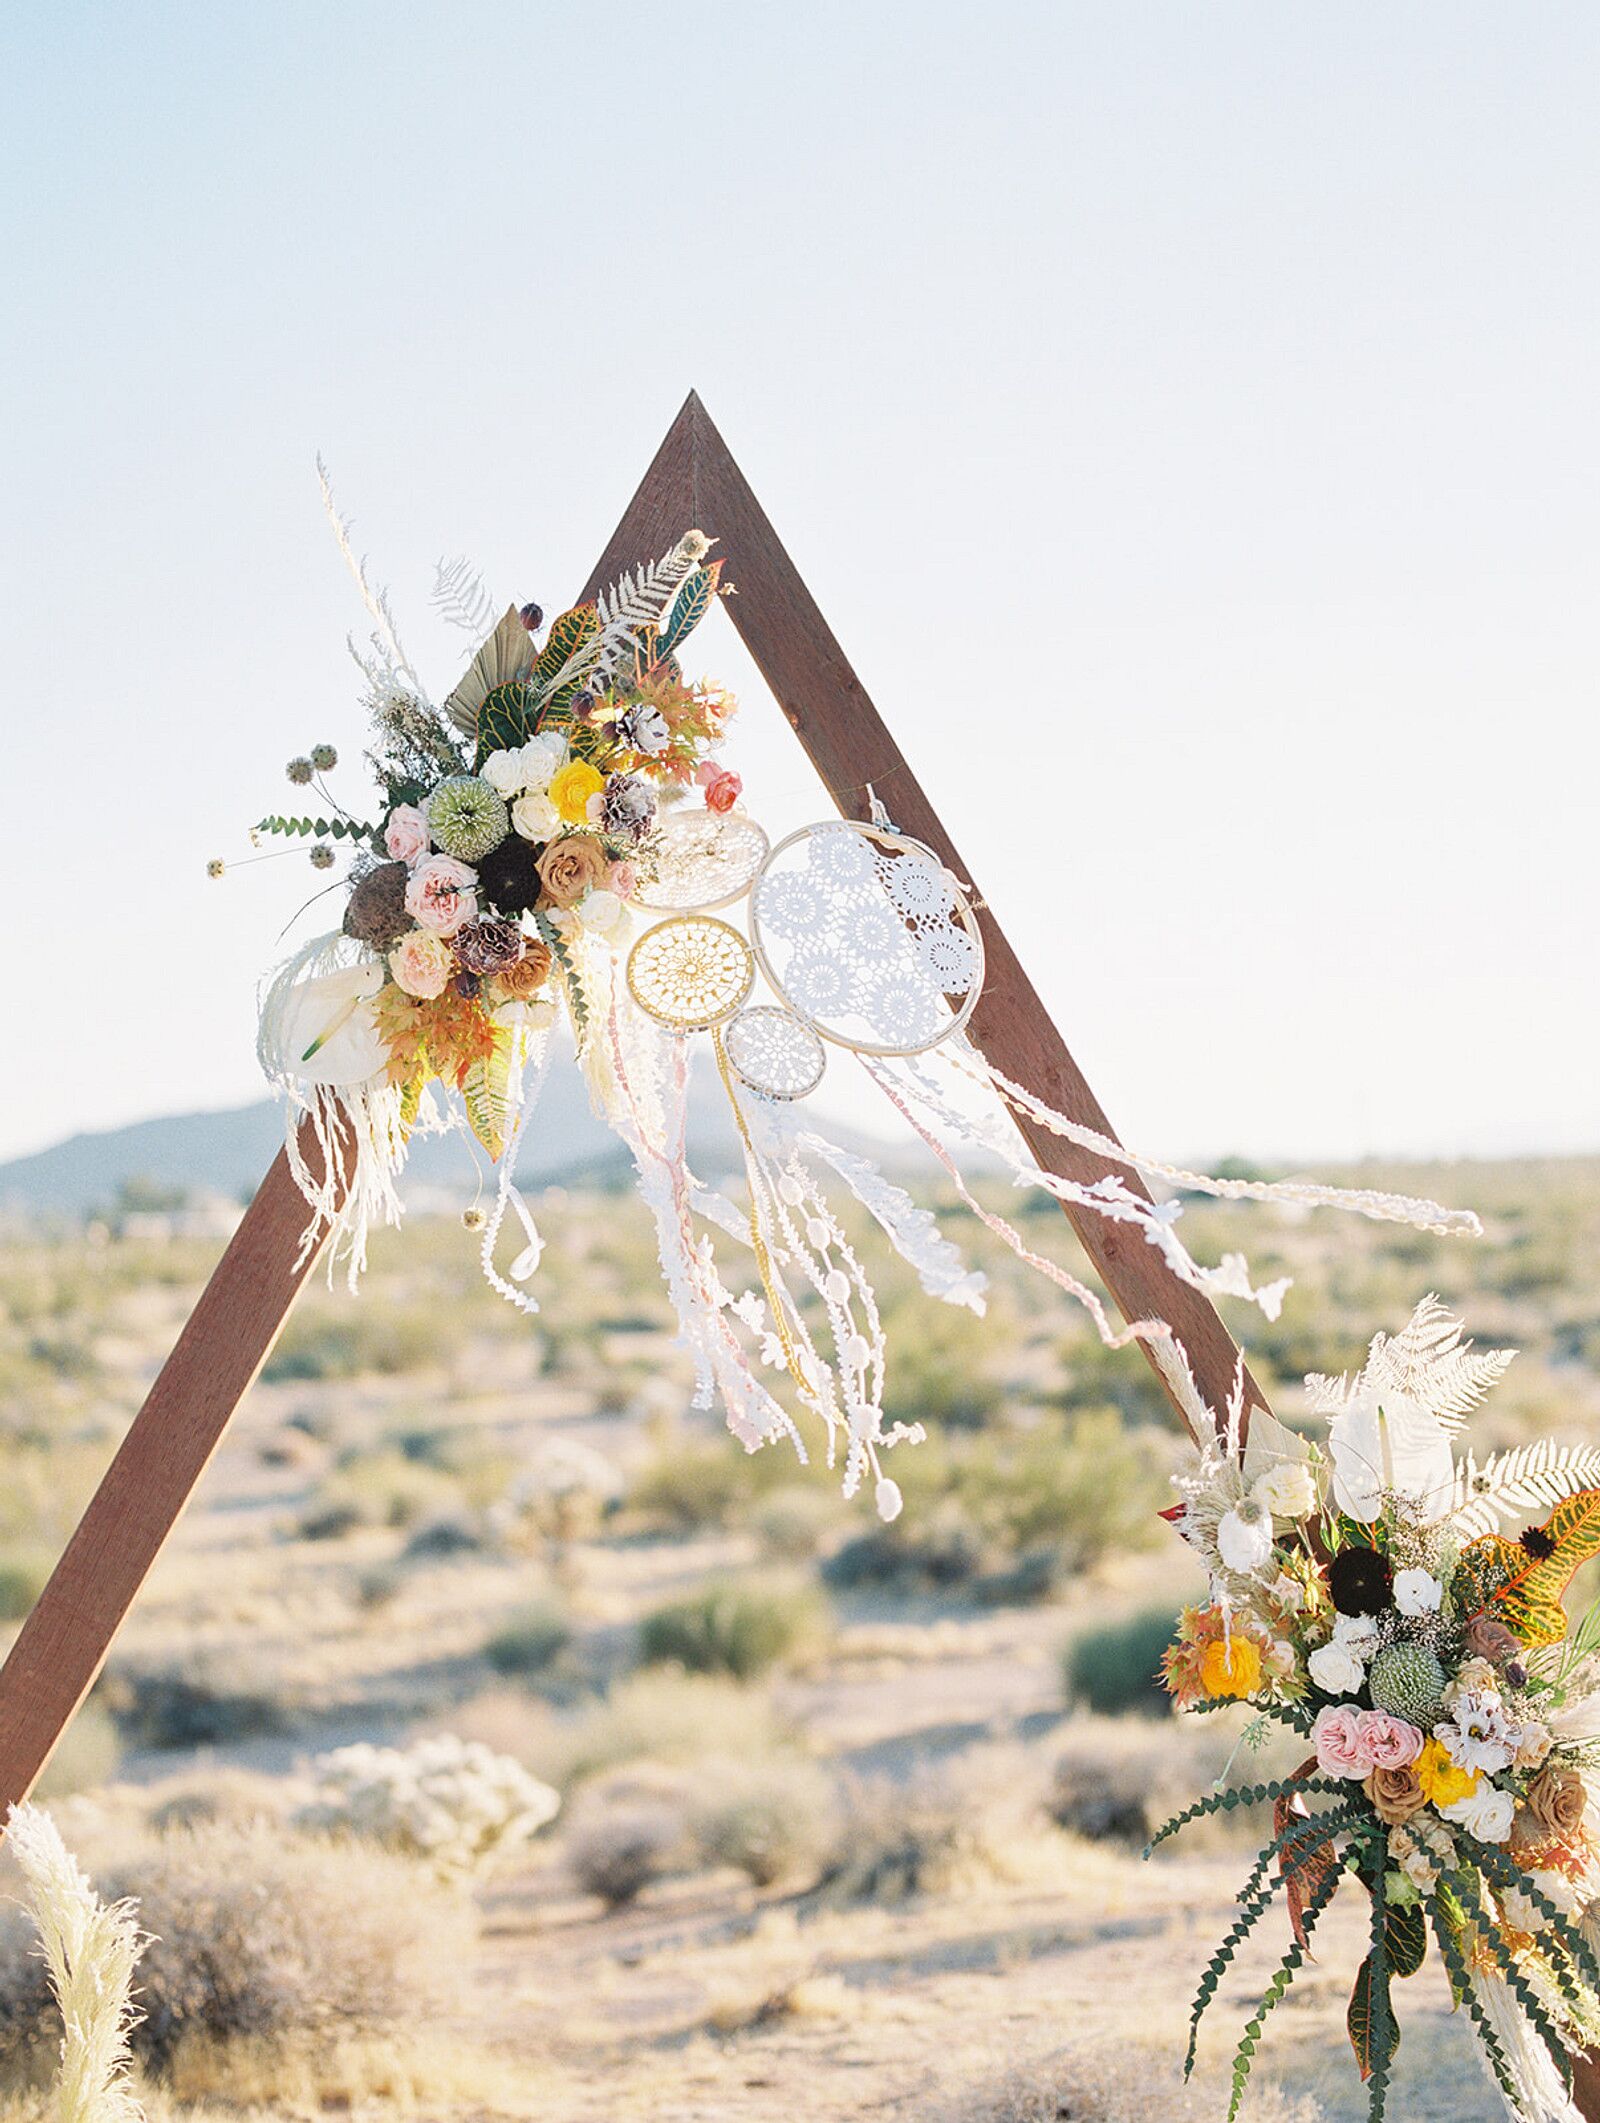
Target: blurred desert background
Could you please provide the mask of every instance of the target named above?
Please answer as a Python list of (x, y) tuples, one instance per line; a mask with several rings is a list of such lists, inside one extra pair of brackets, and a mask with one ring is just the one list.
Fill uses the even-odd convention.
[[(871, 1247), (891, 1341), (890, 1413), (929, 1424), (929, 1441), (894, 1455), (907, 1508), (889, 1528), (784, 1448), (750, 1455), (690, 1404), (643, 1209), (559, 1085), (532, 1202), (548, 1242), (532, 1322), (483, 1287), (462, 1216), (460, 1145), (401, 1234), (383, 1233), (361, 1296), (310, 1285), (50, 1772), (44, 1792), (72, 1847), (104, 1890), (135, 1894), (152, 1933), (140, 2046), (152, 2115), (603, 2119), (914, 2118), (933, 2123), (1155, 2123), (1220, 2114), (1235, 2035), (1284, 1941), (1269, 1925), (1204, 2036), (1192, 2087), (1178, 2077), (1188, 2003), (1249, 1859), (1254, 1827), (1231, 1823), (1140, 1856), (1150, 1829), (1216, 1777), (1260, 1774), (1232, 1713), (1180, 1727), (1150, 1677), (1189, 1576), (1160, 1511), (1181, 1441), (1140, 1355), (1103, 1351), (1086, 1322), (911, 1164), (894, 1168), (993, 1280), (986, 1322), (928, 1301), (882, 1246)], [(266, 1108), (87, 1139), (1, 1170), (0, 1604), (14, 1631), (240, 1213), (232, 1173), (272, 1137)], [(1303, 1372), (1357, 1364), (1368, 1336), (1437, 1288), (1483, 1340), (1523, 1350), (1482, 1424), (1485, 1439), (1600, 1436), (1600, 1159), (1349, 1168), (1338, 1176), (1477, 1206), (1488, 1235), (1466, 1243), (1309, 1213), (1186, 1203), (1185, 1228), (1203, 1258), (1246, 1243), (1257, 1269), (1295, 1277), (1281, 1319), (1247, 1330), (1252, 1364), (1291, 1420)], [(1362, 2106), (1341, 2030), (1355, 1943), (1337, 1929), (1273, 2022), (1245, 2113), (1269, 2123), (1355, 2118)], [(1431, 1963), (1413, 1983), (1394, 2112), (1489, 2118), (1494, 2108)], [(53, 2039), (26, 1927), (14, 1910), (0, 1944), (0, 2066), (16, 2118), (34, 2114)], [(993, 1180), (982, 1183), (1038, 1250), (1076, 1256), (1061, 1212)], [(713, 1178), (727, 1146), (704, 1121), (697, 1162)]]

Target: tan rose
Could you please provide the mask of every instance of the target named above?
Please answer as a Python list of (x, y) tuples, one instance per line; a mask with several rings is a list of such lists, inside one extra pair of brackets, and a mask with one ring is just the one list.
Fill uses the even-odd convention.
[(1518, 1658), (1522, 1652), (1520, 1640), (1503, 1624), (1487, 1616), (1480, 1615), (1473, 1618), (1466, 1629), (1466, 1642), (1469, 1650), (1480, 1658), (1499, 1664)]
[(552, 961), (549, 946), (540, 938), (526, 939), (523, 958), (496, 974), (494, 985), (498, 999), (524, 1001), (531, 1000), (548, 981)]
[(1398, 1767), (1375, 1769), (1364, 1781), (1363, 1788), (1382, 1821), (1392, 1827), (1405, 1823), (1426, 1804), (1425, 1793), (1413, 1764)]
[(1537, 1770), (1543, 1765), (1551, 1750), (1553, 1742), (1549, 1729), (1536, 1721), (1523, 1727), (1514, 1762), (1516, 1768), (1523, 1771)]
[(585, 836), (568, 836), (549, 844), (536, 864), (548, 901), (560, 908), (573, 907), (589, 890), (601, 885), (609, 868), (609, 863), (598, 841)]
[(1531, 1782), (1525, 1796), (1526, 1809), (1543, 1830), (1546, 1839), (1570, 1845), (1580, 1833), (1587, 1806), (1587, 1790), (1583, 1780), (1574, 1770), (1548, 1763)]

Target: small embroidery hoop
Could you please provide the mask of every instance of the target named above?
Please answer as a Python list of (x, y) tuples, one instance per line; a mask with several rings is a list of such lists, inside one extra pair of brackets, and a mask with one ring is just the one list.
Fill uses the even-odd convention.
[[(982, 993), (986, 972), (986, 958), (981, 931), (964, 887), (928, 846), (918, 840), (872, 823), (849, 819), (830, 819), (797, 828), (772, 847), (750, 887), (749, 920), (751, 949), (765, 981), (785, 1006), (829, 1044), (858, 1054), (887, 1058), (927, 1053), (964, 1029)], [(816, 834), (849, 831), (890, 852), (915, 856), (931, 864), (947, 881), (955, 898), (955, 912), (977, 955), (976, 974), (962, 1002), (936, 1036), (915, 1046), (882, 1044), (852, 1039), (830, 1028), (790, 997), (773, 967), (762, 936), (759, 909), (760, 886), (779, 858), (796, 844)]]

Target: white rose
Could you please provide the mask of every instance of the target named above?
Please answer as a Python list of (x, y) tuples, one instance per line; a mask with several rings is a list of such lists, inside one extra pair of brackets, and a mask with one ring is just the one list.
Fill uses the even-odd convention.
[(1217, 1544), (1222, 1560), (1229, 1570), (1242, 1575), (1254, 1575), (1271, 1559), (1273, 1534), (1271, 1515), (1247, 1502), (1224, 1514), (1218, 1527)]
[(519, 786), (527, 790), (543, 791), (564, 762), (567, 749), (565, 740), (554, 736), (540, 736), (529, 740), (521, 749), (519, 756), (522, 778)]
[(1332, 1633), (1333, 1640), (1359, 1660), (1366, 1661), (1378, 1647), (1380, 1631), (1376, 1618), (1368, 1615), (1340, 1615), (1335, 1616)]
[(547, 794), (540, 790), (520, 796), (511, 808), (511, 821), (516, 832), (529, 841), (545, 842), (554, 836), (561, 822), (559, 813)]
[(1325, 1693), (1336, 1698), (1353, 1696), (1358, 1693), (1364, 1678), (1364, 1666), (1344, 1645), (1332, 1641), (1312, 1653), (1308, 1661), (1308, 1671), (1313, 1682)]
[(575, 910), (579, 920), (585, 929), (601, 934), (612, 934), (626, 918), (626, 908), (619, 895), (603, 888), (593, 888), (584, 897)]
[(1254, 1483), (1252, 1494), (1274, 1517), (1294, 1521), (1308, 1517), (1317, 1506), (1318, 1496), (1315, 1480), (1310, 1468), (1305, 1462), (1279, 1462), (1264, 1472)]
[(1490, 1843), (1504, 1843), (1509, 1839), (1515, 1807), (1512, 1795), (1485, 1781), (1474, 1792), (1438, 1810), (1444, 1818), (1463, 1827), (1478, 1840)]
[(1443, 1588), (1439, 1580), (1422, 1568), (1409, 1568), (1398, 1573), (1393, 1584), (1393, 1603), (1401, 1614), (1410, 1617), (1419, 1617), (1440, 1612)]
[(516, 795), (529, 784), (523, 770), (521, 750), (500, 749), (490, 754), (484, 761), (479, 771), (480, 778), (488, 782), (502, 798), (508, 799)]

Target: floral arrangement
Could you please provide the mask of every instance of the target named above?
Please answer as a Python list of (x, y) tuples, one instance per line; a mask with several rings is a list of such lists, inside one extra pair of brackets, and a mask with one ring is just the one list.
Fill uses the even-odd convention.
[(560, 1810), (559, 1794), (528, 1773), (515, 1759), (448, 1733), (398, 1749), (359, 1742), (315, 1759), (311, 1767), (315, 1793), (294, 1815), (294, 1825), (311, 1832), (371, 1839), (423, 1859), (448, 1878), (484, 1871), (501, 1853), (533, 1838)]
[(1579, 1566), (1600, 1552), (1600, 1450), (1535, 1443), (1480, 1460), (1460, 1446), (1468, 1417), (1511, 1361), (1511, 1351), (1474, 1353), (1459, 1324), (1430, 1296), (1399, 1335), (1376, 1337), (1356, 1377), (1308, 1379), (1310, 1411), (1327, 1419), (1325, 1446), (1303, 1439), (1260, 1411), (1245, 1430), (1238, 1404), (1179, 1479), (1180, 1502), (1168, 1516), (1209, 1571), (1208, 1602), (1184, 1613), (1163, 1670), (1178, 1707), (1202, 1712), (1246, 1702), (1257, 1715), (1245, 1738), (1257, 1744), (1277, 1722), (1311, 1750), (1291, 1776), (1212, 1792), (1159, 1831), (1157, 1843), (1197, 1817), (1270, 1801), (1273, 1829), (1244, 1886), (1235, 1923), (1207, 1966), (1194, 2004), (1187, 2073), (1202, 2016), (1241, 1944), (1282, 1893), (1292, 1937), (1237, 2048), (1229, 2117), (1237, 2113), (1265, 2020), (1302, 1966), (1318, 1919), (1351, 1875), (1370, 1898), (1370, 1943), (1352, 1990), (1347, 2025), (1374, 2119), (1382, 2117), (1400, 2030), (1393, 1985), (1422, 1965), (1430, 1935), (1511, 2115), (1525, 2123), (1567, 2123), (1572, 2055), (1600, 2041), (1600, 1629), (1595, 1609), (1571, 1637), (1561, 1600)]
[[(261, 819), (254, 837), (306, 845), (319, 872), (349, 853), (339, 926), (300, 945), (264, 991), (258, 1047), (264, 1070), (287, 1102), (286, 1157), (311, 1210), (303, 1244), (345, 1258), (355, 1287), (373, 1221), (399, 1221), (398, 1180), (416, 1132), (463, 1123), (499, 1171), (489, 1206), (469, 1209), (485, 1278), (508, 1301), (532, 1313), (543, 1238), (515, 1183), (517, 1156), (558, 1027), (568, 1034), (595, 1108), (631, 1154), (702, 1407), (720, 1399), (734, 1434), (749, 1450), (785, 1438), (805, 1457), (809, 1438), (889, 1518), (901, 1507), (884, 1459), (923, 1431), (884, 1418), (887, 1347), (871, 1279), (832, 1202), (839, 1188), (854, 1197), (932, 1297), (982, 1313), (986, 1285), (927, 1211), (858, 1153), (830, 1140), (804, 1108), (833, 1059), (856, 1062), (990, 1233), (1085, 1307), (1107, 1345), (1141, 1340), (1192, 1425), (1208, 1422), (1183, 1349), (1163, 1318), (1112, 1326), (1099, 1295), (973, 1194), (960, 1165), (969, 1148), (1076, 1211), (1129, 1228), (1192, 1288), (1278, 1310), (1286, 1283), (1255, 1284), (1241, 1254), (1203, 1265), (1182, 1242), (1180, 1192), (1341, 1207), (1442, 1232), (1477, 1227), (1471, 1215), (1376, 1191), (1207, 1177), (1134, 1151), (1065, 1115), (990, 1064), (968, 1028), (984, 984), (984, 931), (966, 888), (927, 847), (898, 833), (874, 791), (866, 821), (828, 820), (771, 843), (721, 752), (736, 703), (681, 661), (691, 634), (731, 586), (699, 530), (546, 625), (537, 605), (497, 607), (461, 563), (440, 570), (435, 600), (477, 643), (465, 674), (436, 706), (400, 641), (387, 596), (373, 587), (323, 484), (331, 518), (373, 626), (369, 644), (352, 648), (365, 679), (374, 797), (346, 810), (329, 786), (336, 750), (319, 744), (288, 763), (288, 777), (319, 809)], [(739, 1141), (745, 1200), (703, 1183), (686, 1157), (689, 1047), (706, 1038)], [(1072, 1181), (1026, 1162), (1008, 1115), (1088, 1152), (1102, 1178)], [(503, 1267), (499, 1242), (510, 1218), (522, 1241)]]

